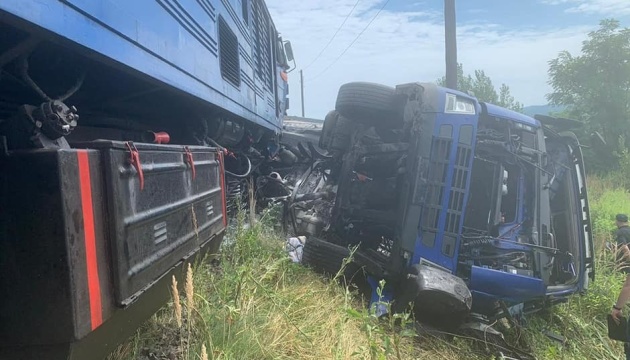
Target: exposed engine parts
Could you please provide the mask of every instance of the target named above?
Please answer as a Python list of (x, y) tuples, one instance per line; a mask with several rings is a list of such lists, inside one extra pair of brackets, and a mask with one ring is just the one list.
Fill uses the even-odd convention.
[(69, 108), (62, 101), (53, 101), (43, 104), (37, 109), (33, 109), (31, 116), (37, 126), (41, 125), (42, 132), (48, 137), (53, 140), (60, 138), (58, 137), (67, 136), (76, 127), (79, 116), (76, 107), (73, 106)]
[(0, 133), (7, 138), (8, 148), (12, 150), (18, 149), (39, 148), (68, 148), (69, 146), (64, 137), (70, 134), (77, 125), (79, 116), (75, 107), (69, 107), (61, 101), (49, 101), (42, 104), (38, 107), (27, 105), (21, 106), (17, 114), (6, 121), (0, 124)]

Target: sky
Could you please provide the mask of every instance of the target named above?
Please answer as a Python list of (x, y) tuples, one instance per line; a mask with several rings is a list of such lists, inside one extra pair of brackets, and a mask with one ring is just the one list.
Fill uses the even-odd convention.
[[(276, 27), (285, 40), (291, 40), (297, 66), (289, 75), (290, 107), (288, 115), (301, 115), (300, 89), (300, 69), (304, 75), (305, 116), (323, 119), (326, 113), (334, 108), (337, 91), (342, 84), (354, 81), (365, 81), (391, 85), (413, 82), (433, 82), (445, 74), (443, 0), (266, 0)], [(548, 62), (565, 49), (577, 56), (589, 31), (595, 30), (602, 18), (620, 19), (622, 26), (630, 26), (630, 0), (456, 0), (458, 61), (463, 64), (465, 73), (471, 73), (476, 69), (482, 69), (489, 75), (497, 89), (503, 82), (509, 86), (514, 97), (526, 106), (547, 104), (545, 96), (552, 89), (548, 83)]]

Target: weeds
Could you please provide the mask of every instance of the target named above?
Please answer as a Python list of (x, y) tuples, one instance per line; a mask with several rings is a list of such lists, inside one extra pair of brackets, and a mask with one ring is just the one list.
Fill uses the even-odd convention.
[[(277, 222), (273, 216), (275, 208), (257, 217), (254, 225), (248, 226), (251, 214), (245, 211), (238, 214), (221, 251), (221, 268), (203, 262), (187, 269), (184, 285), (184, 303), (180, 298), (177, 280), (173, 277), (172, 290), (173, 301), (142, 328), (137, 336), (112, 355), (111, 360), (152, 359), (204, 360), (209, 359), (479, 359), (488, 359), (487, 355), (479, 354), (478, 340), (462, 338), (447, 341), (440, 337), (417, 334), (414, 319), (409, 313), (380, 318), (373, 309), (366, 309), (354, 292), (337, 281), (343, 274), (342, 268), (332, 280), (315, 274), (305, 267), (291, 263), (283, 249), (284, 239), (276, 234), (273, 228)], [(538, 359), (608, 359), (621, 358), (622, 345), (607, 339), (606, 316), (624, 280), (615, 265), (615, 254), (605, 245), (613, 240), (614, 215), (619, 212), (630, 213), (630, 194), (608, 178), (589, 178), (589, 186), (593, 226), (596, 239), (596, 281), (591, 283), (587, 295), (572, 297), (567, 303), (528, 317), (527, 325), (520, 334), (532, 348)], [(567, 342), (562, 344), (544, 335), (545, 330), (567, 337)], [(381, 300), (386, 283), (380, 283), (379, 294)], [(390, 310), (388, 302), (380, 301), (378, 305)], [(153, 357), (146, 356), (146, 349), (150, 349)], [(171, 351), (172, 344), (176, 344), (177, 351)]]
[(349, 317), (359, 321), (360, 324), (368, 343), (367, 347), (363, 346), (359, 347), (353, 356), (360, 356), (366, 352), (371, 360), (392, 359), (401, 360), (407, 358), (402, 355), (407, 353), (407, 348), (413, 346), (411, 340), (418, 337), (413, 325), (413, 321), (409, 313), (397, 313), (390, 316), (386, 317), (387, 321), (382, 321), (378, 315), (377, 307), (384, 307), (386, 313), (392, 313), (391, 304), (383, 299), (383, 293), (385, 286), (385, 281), (381, 281), (376, 291), (378, 296), (378, 301), (374, 303), (370, 309), (357, 310), (351, 307), (347, 307), (346, 311)]
[(176, 320), (178, 329), (182, 327), (182, 309), (181, 307), (177, 281), (174, 275), (172, 278), (171, 295), (172, 293), (173, 302), (174, 316)]
[[(456, 350), (446, 347), (434, 356), (431, 351), (413, 345), (420, 340), (410, 329), (399, 331), (412, 320), (405, 318), (383, 321), (364, 310), (355, 293), (335, 282), (315, 274), (308, 269), (289, 261), (283, 248), (284, 243), (267, 225), (271, 220), (264, 214), (255, 225), (247, 228), (242, 225), (231, 229), (232, 241), (227, 243), (222, 250), (222, 260), (220, 272), (212, 265), (202, 262), (187, 273), (184, 289), (184, 303), (179, 299), (180, 295), (173, 290), (173, 300), (164, 311), (156, 315), (129, 344), (124, 347), (127, 351), (120, 351), (111, 360), (156, 359), (222, 359), (384, 359), (392, 356), (396, 359), (436, 358), (456, 359)], [(181, 316), (182, 327), (190, 331), (172, 331), (179, 326), (177, 313)], [(169, 348), (174, 343), (183, 347), (175, 351)], [(174, 279), (172, 289), (177, 287), (178, 280)], [(150, 349), (151, 357), (146, 356), (146, 349)], [(194, 291), (193, 302), (190, 296)]]
[[(574, 296), (565, 304), (558, 306), (543, 314), (531, 317), (529, 327), (526, 334), (530, 343), (535, 345), (534, 349), (539, 359), (612, 359), (621, 358), (622, 344), (608, 340), (606, 318), (623, 284), (623, 275), (619, 272), (620, 268), (616, 260), (616, 249), (605, 245), (613, 243), (614, 219), (616, 213), (630, 213), (630, 193), (622, 187), (624, 185), (616, 181), (619, 176), (615, 175), (604, 178), (595, 177), (588, 179), (591, 216), (595, 243), (595, 258), (596, 280), (590, 284), (588, 292), (585, 296)], [(542, 334), (542, 330), (550, 330), (569, 339), (565, 345), (553, 341)]]

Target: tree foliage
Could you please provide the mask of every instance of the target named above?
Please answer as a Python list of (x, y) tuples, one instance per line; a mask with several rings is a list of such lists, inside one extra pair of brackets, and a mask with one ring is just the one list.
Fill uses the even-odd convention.
[[(464, 75), (463, 64), (458, 64), (457, 72), (458, 90), (467, 93), (471, 93), (480, 101), (494, 104), (503, 107), (517, 111), (522, 112), (524, 106), (513, 98), (510, 92), (509, 86), (502, 84), (498, 91), (494, 86), (490, 77), (482, 70), (475, 70), (474, 75)], [(441, 86), (445, 86), (447, 78), (443, 77), (437, 80), (437, 84)]]
[(585, 126), (582, 136), (591, 136), (597, 132), (605, 140), (606, 146), (600, 141), (592, 144), (600, 150), (600, 160), (602, 155), (608, 157), (603, 162), (615, 164), (609, 160), (626, 152), (630, 144), (630, 29), (621, 27), (619, 21), (612, 19), (606, 19), (601, 21), (598, 29), (588, 34), (588, 38), (584, 41), (579, 55), (573, 55), (566, 51), (560, 52), (558, 57), (549, 62), (549, 82), (553, 90), (547, 97), (551, 104), (568, 106), (567, 115), (584, 122)]

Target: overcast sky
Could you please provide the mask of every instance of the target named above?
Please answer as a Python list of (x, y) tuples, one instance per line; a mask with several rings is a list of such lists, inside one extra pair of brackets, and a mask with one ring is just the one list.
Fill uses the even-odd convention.
[[(306, 117), (322, 118), (333, 108), (339, 85), (352, 81), (368, 81), (392, 85), (418, 81), (434, 81), (444, 74), (444, 47), (443, 0), (288, 0), (266, 0), (277, 28), (285, 39), (292, 42), (298, 68), (289, 74), (291, 105), (288, 115), (301, 115), (299, 70), (304, 69)], [(515, 98), (527, 106), (545, 104), (545, 96), (550, 90), (547, 73), (547, 63), (563, 50), (577, 54), (587, 33), (597, 27), (600, 20), (607, 17), (618, 18), (624, 26), (630, 26), (630, 0), (457, 0), (458, 61), (464, 64), (465, 73), (481, 68), (491, 77), (496, 87), (503, 83), (509, 85)], [(321, 56), (317, 57), (354, 7), (354, 9), (342, 28)], [(374, 17), (384, 4), (383, 9), (359, 39), (348, 49), (349, 45)]]

